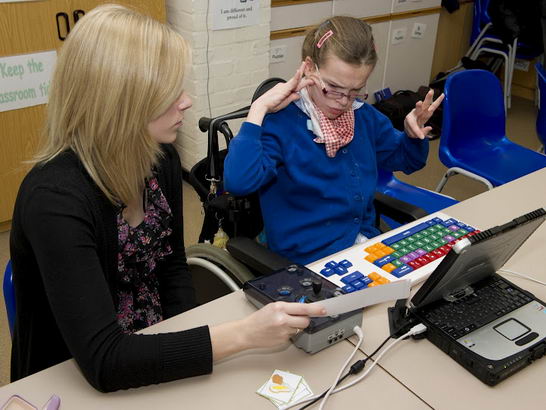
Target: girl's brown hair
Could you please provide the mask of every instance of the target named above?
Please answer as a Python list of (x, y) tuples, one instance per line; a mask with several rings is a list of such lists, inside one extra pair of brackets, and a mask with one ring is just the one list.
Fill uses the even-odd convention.
[(304, 40), (302, 51), (302, 61), (309, 57), (319, 66), (323, 63), (328, 56), (333, 55), (347, 63), (357, 65), (368, 65), (375, 66), (377, 59), (377, 55), (374, 41), (370, 25), (362, 20), (356, 18), (344, 16), (335, 16), (325, 20), (317, 26), (308, 31)]

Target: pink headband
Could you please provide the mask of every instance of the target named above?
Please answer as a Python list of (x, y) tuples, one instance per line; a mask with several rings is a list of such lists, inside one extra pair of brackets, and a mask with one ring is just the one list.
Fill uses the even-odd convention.
[(332, 30), (329, 30), (323, 35), (317, 43), (316, 47), (320, 49), (325, 41), (334, 34)]

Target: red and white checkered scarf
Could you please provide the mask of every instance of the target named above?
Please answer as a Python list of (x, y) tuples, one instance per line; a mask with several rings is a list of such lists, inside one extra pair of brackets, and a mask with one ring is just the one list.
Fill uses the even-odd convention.
[(331, 158), (335, 157), (338, 150), (352, 141), (354, 134), (354, 113), (355, 105), (349, 110), (333, 120), (327, 118), (311, 100), (306, 89), (300, 90), (300, 99), (296, 101), (296, 105), (310, 117), (312, 126), (310, 128), (316, 136), (313, 142), (325, 144), (326, 155)]
[(350, 109), (334, 119), (327, 118), (321, 110), (316, 105), (314, 106), (322, 133), (322, 137), (315, 138), (314, 141), (318, 143), (324, 143), (327, 155), (329, 157), (333, 158), (339, 149), (352, 141), (354, 134), (354, 111)]

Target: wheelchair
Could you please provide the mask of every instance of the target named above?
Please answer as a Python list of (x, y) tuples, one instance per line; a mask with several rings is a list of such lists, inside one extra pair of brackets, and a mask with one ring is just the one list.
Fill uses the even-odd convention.
[[(198, 243), (186, 248), (187, 262), (194, 281), (197, 303), (202, 304), (242, 288), (245, 282), (261, 275), (266, 275), (294, 263), (264, 247), (256, 239), (263, 230), (263, 222), (257, 192), (244, 196), (235, 196), (223, 190), (223, 163), (233, 136), (228, 122), (235, 119), (245, 118), (250, 110), (250, 105), (214, 118), (203, 117), (199, 121), (199, 127), (202, 132), (207, 133), (207, 156), (193, 166), (189, 173), (189, 183), (194, 188), (202, 203), (204, 211), (204, 220)], [(424, 209), (376, 191), (374, 199), (376, 214), (376, 224), (383, 233), (390, 229), (383, 219), (392, 220), (402, 225), (428, 215)], [(280, 78), (269, 78), (261, 83), (253, 94), (251, 103), (278, 83), (286, 81)], [(225, 232), (229, 238), (224, 248), (213, 245), (216, 236)], [(219, 149), (219, 137), (221, 133), (225, 141), (226, 149)]]

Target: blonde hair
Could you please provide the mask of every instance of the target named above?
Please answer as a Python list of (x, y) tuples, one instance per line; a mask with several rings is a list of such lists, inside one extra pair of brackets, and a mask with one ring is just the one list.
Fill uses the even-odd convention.
[(327, 19), (307, 32), (302, 49), (302, 61), (309, 57), (319, 66), (323, 64), (327, 57), (333, 55), (345, 62), (350, 64), (359, 65), (365, 64), (374, 67), (377, 62), (377, 56), (374, 39), (372, 33), (371, 26), (362, 20), (356, 18), (345, 16), (335, 16)]
[(140, 194), (145, 180), (158, 160), (160, 151), (159, 145), (147, 132), (148, 123), (166, 111), (183, 92), (184, 67), (188, 57), (188, 48), (182, 37), (167, 26), (134, 11), (119, 5), (103, 5), (92, 10), (80, 19), (69, 35), (58, 56), (50, 93), (44, 143), (34, 160), (43, 164), (69, 148), (76, 153), (93, 180), (113, 204), (126, 204)]

